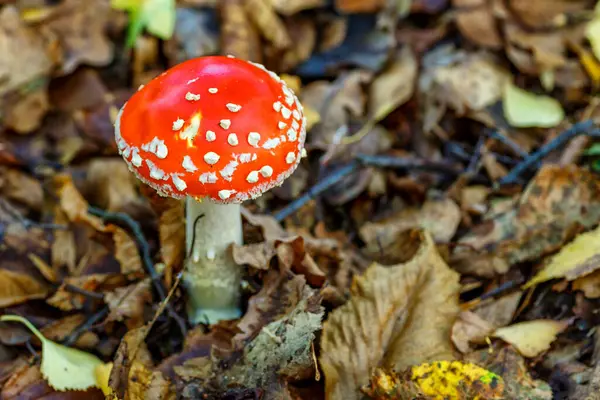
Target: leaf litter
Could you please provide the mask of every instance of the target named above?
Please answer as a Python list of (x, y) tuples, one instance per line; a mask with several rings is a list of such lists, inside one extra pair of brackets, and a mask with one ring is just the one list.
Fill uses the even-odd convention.
[[(416, 0), (391, 2), (379, 1), (261, 0), (27, 1), (0, 1), (0, 50), (0, 85), (0, 318), (26, 322), (34, 334), (15, 323), (0, 322), (0, 381), (2, 398), (80, 398), (159, 399), (182, 398), (405, 399), (475, 398), (542, 399), (591, 397), (600, 385), (597, 308), (600, 295), (597, 240), (600, 218), (600, 196), (597, 158), (600, 3), (591, 0), (553, 1)], [(283, 186), (243, 205), (244, 244), (230, 247), (233, 258), (243, 271), (243, 315), (236, 320), (191, 327), (186, 321), (186, 291), (179, 285), (186, 258), (185, 203), (160, 197), (134, 178), (117, 154), (113, 125), (119, 108), (141, 84), (187, 58), (225, 53), (262, 64), (281, 75), (300, 96), (307, 118), (307, 158)]]

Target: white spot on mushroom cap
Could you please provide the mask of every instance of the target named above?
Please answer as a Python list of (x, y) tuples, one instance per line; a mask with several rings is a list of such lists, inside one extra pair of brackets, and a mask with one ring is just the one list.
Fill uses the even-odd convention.
[(239, 143), (237, 135), (234, 133), (230, 133), (228, 136), (227, 140), (230, 145), (233, 146), (237, 146)]
[(136, 167), (140, 167), (142, 163), (143, 160), (142, 159), (138, 152), (139, 151), (135, 146), (132, 150), (132, 154), (131, 163)]
[(216, 140), (216, 133), (214, 131), (208, 130), (206, 133), (206, 139), (208, 142), (212, 142), (212, 141)]
[(294, 118), (294, 119), (299, 120), (301, 117), (299, 112), (298, 112), (295, 108), (292, 113), (292, 114)]
[(231, 125), (231, 120), (227, 119), (222, 119), (221, 121), (220, 119), (219, 125), (224, 129), (229, 129), (229, 128)]
[(203, 157), (205, 162), (210, 165), (214, 165), (215, 164), (219, 161), (220, 157), (217, 153), (213, 152), (207, 152)]
[(283, 116), (285, 119), (289, 119), (292, 114), (292, 111), (289, 109), (285, 107), (282, 107), (281, 112)]
[(257, 182), (259, 178), (258, 171), (252, 171), (247, 175), (246, 179), (248, 183), (255, 183)]
[(249, 144), (254, 147), (258, 147), (258, 142), (260, 141), (261, 135), (257, 132), (250, 132), (247, 139)]
[(233, 112), (237, 112), (241, 110), (242, 106), (237, 104), (229, 103), (227, 103), (226, 106), (229, 111)]
[(287, 132), (287, 137), (289, 141), (296, 141), (297, 137), (297, 131), (292, 128), (290, 128)]
[(216, 94), (218, 91), (218, 89), (216, 88), (210, 88), (209, 87), (208, 92), (212, 94)]
[(250, 153), (242, 153), (240, 154), (239, 155), (239, 162), (242, 163), (248, 163), (253, 160), (256, 159), (256, 154)]
[(273, 108), (276, 112), (280, 112), (280, 111), (282, 107), (282, 103), (279, 101), (277, 101), (273, 103)]
[(218, 193), (219, 198), (223, 199), (224, 200), (229, 198), (235, 192), (230, 190), (220, 190)]
[(198, 78), (194, 78), (187, 81), (187, 84), (190, 84), (195, 82), (200, 78), (196, 77)]
[(235, 159), (233, 160), (232, 160), (220, 171), (219, 172), (224, 179), (228, 181), (231, 181), (234, 173), (236, 169), (239, 164), (237, 160)]
[(302, 148), (301, 153), (301, 158), (303, 158), (307, 157), (307, 152), (305, 148)]
[(278, 128), (280, 129), (284, 129), (287, 125), (284, 121), (279, 121), (278, 124)]
[(172, 174), (172, 179), (173, 183), (177, 190), (182, 191), (183, 191), (187, 188), (187, 184), (176, 174)]
[(300, 127), (299, 123), (297, 122), (299, 121), (293, 120), (292, 121), (292, 127), (294, 130), (298, 130)]
[(196, 94), (189, 92), (187, 92), (185, 96), (185, 99), (189, 101), (198, 101), (200, 98), (200, 94)]
[(280, 144), (281, 140), (280, 138), (271, 138), (267, 140), (266, 140), (264, 144), (263, 143), (262, 148), (267, 150), (276, 148), (279, 144)]
[(145, 151), (156, 155), (158, 158), (163, 159), (168, 155), (168, 149), (163, 140), (162, 140), (155, 136), (149, 143), (142, 144), (141, 148)]
[(189, 155), (185, 155), (183, 158), (182, 165), (183, 168), (188, 172), (192, 173), (196, 171), (197, 171), (198, 168), (196, 167), (191, 158)]
[(285, 161), (287, 162), (285, 163), (291, 164), (295, 161), (296, 157), (295, 153), (293, 152), (289, 152), (286, 156)]
[(199, 181), (204, 184), (209, 183), (215, 183), (218, 179), (217, 174), (214, 172), (204, 172), (206, 173), (202, 173), (199, 178)]
[(273, 168), (268, 165), (264, 165), (259, 171), (262, 176), (266, 178), (271, 177), (273, 173)]
[(150, 176), (151, 178), (159, 180), (164, 178), (165, 176), (165, 171), (164, 171), (158, 167), (150, 160), (145, 160), (148, 167), (150, 171)]
[(177, 120), (173, 122), (172, 126), (172, 130), (176, 131), (181, 129), (182, 128), (184, 124), (184, 120), (180, 118), (177, 119)]

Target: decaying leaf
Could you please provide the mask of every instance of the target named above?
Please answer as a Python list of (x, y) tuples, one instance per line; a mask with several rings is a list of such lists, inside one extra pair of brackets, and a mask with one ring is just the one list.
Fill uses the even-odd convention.
[(399, 370), (428, 361), (453, 359), (452, 348), (449, 340), (451, 326), (458, 313), (458, 275), (448, 268), (435, 249), (430, 235), (422, 231), (413, 231), (413, 238), (418, 244), (418, 248), (408, 263), (388, 266), (374, 264), (361, 276), (354, 279), (349, 302), (333, 311), (324, 324), (321, 345), (322, 351), (320, 359), (325, 376), (327, 398), (358, 399), (358, 388), (368, 383), (368, 378), (378, 365)]
[(144, 306), (152, 300), (152, 296), (150, 291), (151, 285), (150, 278), (146, 278), (134, 284), (117, 289), (104, 295), (105, 300), (109, 307), (110, 311), (107, 320), (125, 321), (129, 329), (140, 328), (144, 323)]
[(19, 316), (13, 315), (5, 315), (0, 317), (0, 321), (9, 321), (20, 322), (29, 328), (42, 343), (42, 355), (41, 372), (50, 385), (54, 388), (61, 391), (68, 390), (83, 390), (93, 387), (98, 387), (96, 379), (95, 370), (97, 366), (102, 365), (102, 361), (94, 355), (72, 348), (67, 347), (51, 341), (47, 339), (27, 320)]
[(125, 230), (114, 225), (109, 225), (108, 228), (113, 231), (113, 238), (115, 245), (115, 257), (119, 262), (121, 266), (121, 272), (124, 274), (131, 274), (143, 272), (142, 262), (136, 242)]
[(22, 303), (34, 299), (41, 299), (46, 297), (50, 293), (50, 288), (42, 282), (29, 275), (4, 269), (0, 269), (0, 307), (6, 307)]
[(569, 324), (568, 321), (538, 320), (523, 322), (497, 329), (492, 335), (512, 344), (524, 357), (535, 357), (541, 353), (549, 349), (558, 334), (565, 330)]
[(565, 115), (563, 108), (558, 101), (551, 97), (547, 96), (539, 96), (519, 88), (511, 83), (507, 83), (504, 87), (503, 98), (503, 104), (504, 114), (508, 122), (515, 127), (542, 127), (547, 128), (556, 126), (564, 119)]
[[(491, 276), (496, 273), (506, 271), (508, 267), (518, 262), (535, 259), (558, 249), (569, 240), (581, 229), (590, 228), (596, 225), (600, 219), (600, 182), (595, 175), (583, 168), (573, 165), (566, 166), (544, 165), (530, 182), (518, 201), (516, 208), (496, 214), (493, 218), (486, 220), (474, 228), (458, 242), (468, 247), (457, 246), (452, 256), (452, 265), (463, 273), (473, 273), (484, 276)], [(581, 207), (572, 207), (578, 203)]]
[(467, 353), (471, 351), (470, 343), (483, 343), (486, 337), (490, 336), (494, 331), (494, 326), (480, 317), (475, 313), (467, 311), (460, 312), (460, 314), (452, 329), (452, 340), (457, 349), (463, 353)]

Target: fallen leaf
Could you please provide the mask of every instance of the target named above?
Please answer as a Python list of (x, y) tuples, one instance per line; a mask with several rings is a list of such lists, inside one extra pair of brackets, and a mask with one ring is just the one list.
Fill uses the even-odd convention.
[(262, 55), (260, 37), (257, 29), (253, 23), (248, 18), (245, 7), (245, 0), (221, 0), (218, 4), (218, 10), (221, 17), (221, 52), (225, 54), (229, 54), (248, 61), (258, 62), (262, 62)]
[(523, 286), (526, 289), (543, 282), (553, 279), (560, 278), (564, 278), (570, 281), (589, 274), (600, 268), (600, 246), (596, 246), (600, 239), (600, 226), (595, 229), (579, 235), (571, 242), (562, 247), (558, 253), (550, 257), (541, 270)]
[(531, 358), (536, 356), (549, 349), (556, 337), (568, 327), (569, 323), (564, 321), (542, 320), (534, 320), (514, 324), (509, 326), (497, 329), (492, 335), (499, 338), (514, 346), (523, 356)]
[(275, 48), (280, 50), (288, 48), (292, 42), (284, 24), (273, 8), (271, 0), (247, 0), (244, 2), (246, 13), (251, 20), (258, 28), (263, 37), (269, 41)]
[[(87, 316), (83, 314), (73, 314), (57, 320), (46, 325), (40, 330), (43, 336), (50, 340), (58, 342), (65, 340), (68, 336), (72, 334), (74, 330), (86, 322)], [(98, 336), (93, 331), (87, 331), (82, 333), (74, 344), (77, 348), (84, 348), (93, 349), (98, 344), (99, 340)]]
[(88, 213), (88, 209), (89, 205), (77, 189), (69, 175), (64, 174), (55, 176), (54, 179), (59, 198), (59, 204), (70, 222), (83, 222), (88, 224), (99, 231), (103, 231), (106, 229), (101, 219)]
[[(366, 384), (375, 367), (382, 366), (399, 370), (427, 361), (452, 359), (453, 355), (450, 340), (450, 329), (458, 313), (458, 275), (448, 268), (437, 252), (430, 235), (422, 231), (413, 231), (412, 239), (418, 243), (417, 250), (408, 263), (390, 266), (374, 264), (361, 276), (355, 278), (350, 291), (349, 302), (331, 312), (323, 326), (320, 361), (325, 377), (325, 389), (327, 398), (359, 399), (358, 389)], [(354, 332), (350, 337), (345, 332)]]
[(165, 200), (163, 208), (159, 211), (159, 226), (158, 228), (161, 246), (161, 255), (166, 267), (166, 271), (170, 271), (182, 265), (186, 256), (186, 229), (185, 206), (184, 202), (174, 199)]
[(552, 389), (545, 381), (532, 379), (524, 360), (512, 346), (504, 346), (491, 352), (487, 348), (477, 351), (465, 356), (465, 361), (469, 361), (481, 366), (503, 377), (505, 386), (504, 395), (504, 399), (527, 400), (550, 400), (554, 398)]
[(43, 190), (40, 182), (29, 175), (15, 169), (0, 168), (0, 194), (4, 196), (8, 199), (22, 204), (35, 211), (41, 211), (44, 198)]
[[(582, 229), (589, 229), (597, 225), (600, 220), (600, 182), (594, 174), (587, 170), (571, 164), (563, 166), (545, 164), (529, 183), (515, 206), (499, 212), (490, 210), (492, 216), (473, 228), (460, 240), (452, 255), (451, 265), (462, 273), (472, 273), (482, 276), (492, 276), (507, 270), (511, 266), (519, 262), (536, 259), (559, 249)], [(577, 203), (582, 207), (571, 207)]]
[(480, 317), (475, 313), (467, 311), (464, 311), (459, 314), (458, 320), (454, 323), (452, 330), (452, 340), (457, 349), (463, 353), (467, 353), (472, 350), (470, 344), (471, 342), (480, 344), (484, 342), (485, 338), (491, 335), (494, 330), (494, 326)]
[(85, 390), (92, 387), (98, 387), (95, 372), (96, 367), (103, 364), (101, 360), (92, 354), (81, 351), (77, 349), (64, 346), (47, 339), (27, 320), (22, 317), (15, 315), (2, 315), (0, 321), (6, 322), (11, 321), (23, 323), (42, 342), (42, 353), (41, 372), (44, 377), (52, 387), (60, 391), (71, 390)]
[(510, 124), (515, 127), (535, 127), (548, 128), (556, 126), (565, 118), (565, 114), (559, 102), (552, 97), (541, 95), (536, 95), (519, 88), (511, 83), (507, 83), (504, 87), (503, 98), (503, 108), (505, 117)]
[(45, 284), (37, 280), (33, 277), (29, 275), (4, 269), (0, 269), (0, 307), (7, 307), (25, 302), (34, 299), (41, 299), (46, 297), (50, 291), (50, 288)]
[(138, 273), (143, 273), (144, 269), (143, 269), (141, 257), (139, 253), (138, 246), (134, 239), (123, 229), (115, 225), (108, 225), (107, 228), (113, 232), (113, 238), (115, 245), (115, 257), (121, 266), (121, 272), (126, 275)]
[(586, 298), (595, 299), (600, 297), (600, 271), (596, 271), (589, 274), (581, 277), (574, 280), (572, 284), (573, 286), (573, 290), (579, 290), (584, 293)]
[(139, 202), (136, 187), (136, 178), (129, 170), (126, 164), (120, 159), (112, 158), (110, 159), (103, 158), (92, 160), (89, 165), (84, 193), (89, 193), (89, 197), (97, 206), (108, 211), (115, 212), (120, 212), (125, 210), (127, 206), (135, 205)]
[(585, 34), (592, 48), (593, 53), (597, 60), (600, 60), (600, 3), (597, 3), (595, 8), (594, 17), (587, 25)]
[(107, 321), (125, 321), (128, 329), (133, 329), (141, 327), (144, 323), (144, 306), (152, 301), (151, 290), (151, 283), (150, 278), (146, 278), (136, 283), (105, 293), (104, 298), (110, 310)]
[(496, 49), (502, 47), (502, 39), (497, 21), (494, 14), (493, 4), (485, 0), (452, 0), (452, 4), (456, 7), (456, 23), (462, 35), (472, 42), (478, 45)]

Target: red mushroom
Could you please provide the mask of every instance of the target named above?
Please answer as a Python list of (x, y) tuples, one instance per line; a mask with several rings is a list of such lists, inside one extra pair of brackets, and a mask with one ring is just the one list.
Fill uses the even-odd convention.
[[(278, 76), (261, 65), (230, 57), (210, 56), (190, 60), (175, 66), (151, 81), (132, 96), (119, 112), (115, 125), (115, 136), (119, 151), (131, 170), (140, 180), (153, 188), (161, 195), (188, 199), (186, 212), (188, 252), (193, 249), (184, 278), (190, 301), (189, 316), (192, 323), (204, 319), (212, 323), (225, 319), (237, 318), (240, 314), (239, 301), (241, 270), (233, 261), (227, 249), (231, 243), (242, 243), (241, 202), (258, 197), (266, 191), (281, 184), (295, 170), (301, 159), (306, 133), (306, 122), (301, 105), (294, 93)], [(200, 214), (206, 215), (196, 223), (196, 235), (192, 229)]]

